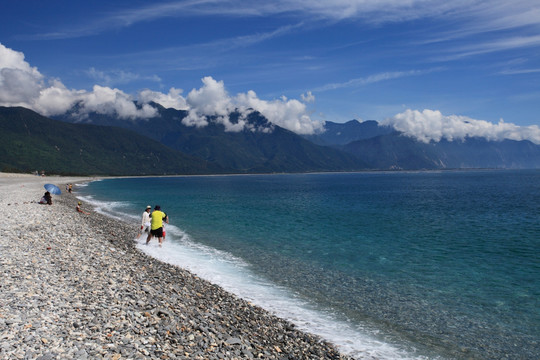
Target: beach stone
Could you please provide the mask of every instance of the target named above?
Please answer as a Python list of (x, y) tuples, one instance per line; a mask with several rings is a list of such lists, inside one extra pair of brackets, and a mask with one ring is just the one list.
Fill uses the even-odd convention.
[(230, 338), (226, 340), (226, 343), (230, 345), (241, 345), (242, 343), (242, 341), (238, 338)]
[[(42, 194), (43, 179), (23, 177), (15, 182), (6, 181), (0, 173), (0, 183), (4, 190), (0, 195), (0, 206), (10, 204), (10, 213), (0, 231), (0, 305), (0, 359), (253, 359), (349, 359), (331, 345), (297, 330), (292, 324), (265, 311), (184, 270), (151, 258), (137, 250), (134, 240), (138, 224), (127, 224), (116, 219), (108, 218), (90, 209), (91, 216), (75, 212), (76, 194), (64, 193), (53, 198), (53, 205), (40, 205), (35, 202)], [(75, 178), (45, 179), (64, 188), (66, 183), (77, 183)]]

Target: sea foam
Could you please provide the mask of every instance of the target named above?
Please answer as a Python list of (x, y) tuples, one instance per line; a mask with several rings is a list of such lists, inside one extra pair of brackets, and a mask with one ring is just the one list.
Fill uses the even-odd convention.
[(137, 240), (137, 248), (143, 252), (159, 260), (188, 270), (201, 278), (218, 285), (224, 289), (248, 301), (269, 311), (279, 317), (289, 320), (302, 330), (319, 336), (336, 345), (342, 353), (364, 359), (421, 359), (422, 357), (411, 355), (404, 350), (379, 340), (370, 335), (368, 330), (339, 319), (331, 312), (318, 309), (310, 302), (297, 296), (286, 288), (278, 286), (262, 278), (251, 271), (248, 264), (236, 257), (228, 253), (193, 242), (189, 235), (173, 225), (166, 225), (167, 233), (166, 240), (160, 248), (155, 238), (149, 245), (145, 245), (146, 239), (141, 238)]

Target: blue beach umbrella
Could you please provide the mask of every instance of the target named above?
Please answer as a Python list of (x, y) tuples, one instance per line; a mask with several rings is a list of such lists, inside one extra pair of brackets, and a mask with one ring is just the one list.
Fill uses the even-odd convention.
[(61, 191), (59, 187), (53, 184), (45, 184), (44, 187), (46, 190), (52, 194), (57, 195), (61, 194)]

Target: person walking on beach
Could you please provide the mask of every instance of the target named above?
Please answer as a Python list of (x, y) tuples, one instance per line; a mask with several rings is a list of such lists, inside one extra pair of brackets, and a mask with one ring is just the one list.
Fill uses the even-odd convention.
[(151, 207), (152, 206), (148, 205), (142, 215), (142, 217), (141, 226), (138, 234), (137, 239), (141, 236), (143, 232), (149, 233), (150, 232), (151, 222), (150, 215)]
[(163, 212), (161, 211), (161, 207), (158, 205), (156, 205), (153, 212), (150, 214), (151, 222), (151, 229), (146, 241), (147, 246), (153, 236), (158, 237), (159, 246), (162, 247), (163, 235), (163, 219), (167, 224), (169, 221), (168, 216)]

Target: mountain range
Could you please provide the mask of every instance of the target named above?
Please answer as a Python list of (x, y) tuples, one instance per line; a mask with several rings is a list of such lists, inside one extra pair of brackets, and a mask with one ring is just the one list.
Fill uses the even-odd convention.
[(217, 116), (207, 117), (207, 126), (187, 126), (184, 122), (189, 115), (186, 111), (165, 108), (158, 104), (150, 103), (157, 111), (157, 115), (148, 119), (124, 119), (114, 116), (92, 113), (81, 118), (76, 107), (69, 112), (53, 119), (44, 117), (28, 109), (0, 107), (1, 147), (5, 155), (0, 162), (1, 171), (13, 171), (46, 170), (50, 172), (70, 174), (150, 175), (167, 174), (254, 173), (333, 171), (450, 169), (465, 168), (540, 168), (540, 146), (528, 141), (490, 141), (483, 138), (469, 138), (457, 141), (442, 140), (438, 142), (425, 143), (403, 135), (391, 127), (379, 125), (376, 121), (361, 122), (353, 120), (343, 124), (327, 121), (324, 125), (325, 131), (316, 135), (302, 136), (271, 123), (259, 112), (251, 111), (248, 115), (235, 111), (227, 116), (232, 125), (247, 124), (241, 131), (228, 131)]
[[(220, 123), (216, 117), (208, 117), (208, 125), (203, 127), (187, 126), (182, 122), (189, 114), (185, 111), (165, 108), (158, 104), (152, 103), (159, 115), (148, 119), (131, 120), (91, 113), (83, 122), (107, 126), (114, 126), (129, 129), (159, 142), (170, 148), (215, 164), (231, 172), (240, 173), (306, 172), (321, 171), (354, 171), (368, 168), (368, 164), (353, 155), (335, 148), (317, 145), (288, 130), (272, 124), (258, 112), (252, 111), (244, 120), (239, 112), (232, 112), (229, 116), (230, 122), (235, 124), (242, 120), (251, 125), (240, 131), (226, 131), (224, 125)], [(80, 119), (70, 113), (54, 118), (63, 121), (82, 123)]]
[(484, 168), (507, 169), (531, 169), (540, 168), (540, 146), (526, 140), (518, 141), (506, 139), (502, 141), (490, 141), (484, 138), (476, 137), (452, 141), (442, 139), (438, 142), (424, 143), (395, 132), (390, 134), (352, 142), (342, 147), (344, 151), (360, 156), (375, 168), (384, 169), (418, 170), (427, 169), (475, 169)]
[(501, 141), (491, 141), (481, 137), (469, 137), (462, 140), (449, 141), (444, 138), (437, 142), (432, 141), (428, 143), (423, 142), (404, 135), (391, 127), (379, 125), (376, 121), (359, 122), (355, 119), (343, 124), (326, 121), (325, 126), (325, 132), (319, 135), (308, 137), (315, 143), (331, 146), (354, 155), (366, 162), (372, 169), (399, 170), (474, 169), (483, 168), (512, 169), (531, 169), (540, 168), (540, 146), (526, 140), (518, 141), (506, 139)]
[(198, 174), (218, 173), (226, 171), (215, 164), (175, 151), (156, 141), (140, 135), (130, 130), (114, 127), (108, 127), (85, 124), (72, 124), (46, 118), (28, 109), (20, 107), (0, 107), (0, 150), (3, 155), (0, 159), (0, 170), (6, 172), (23, 172), (44, 171), (48, 173), (71, 175), (161, 175), (185, 173)]

